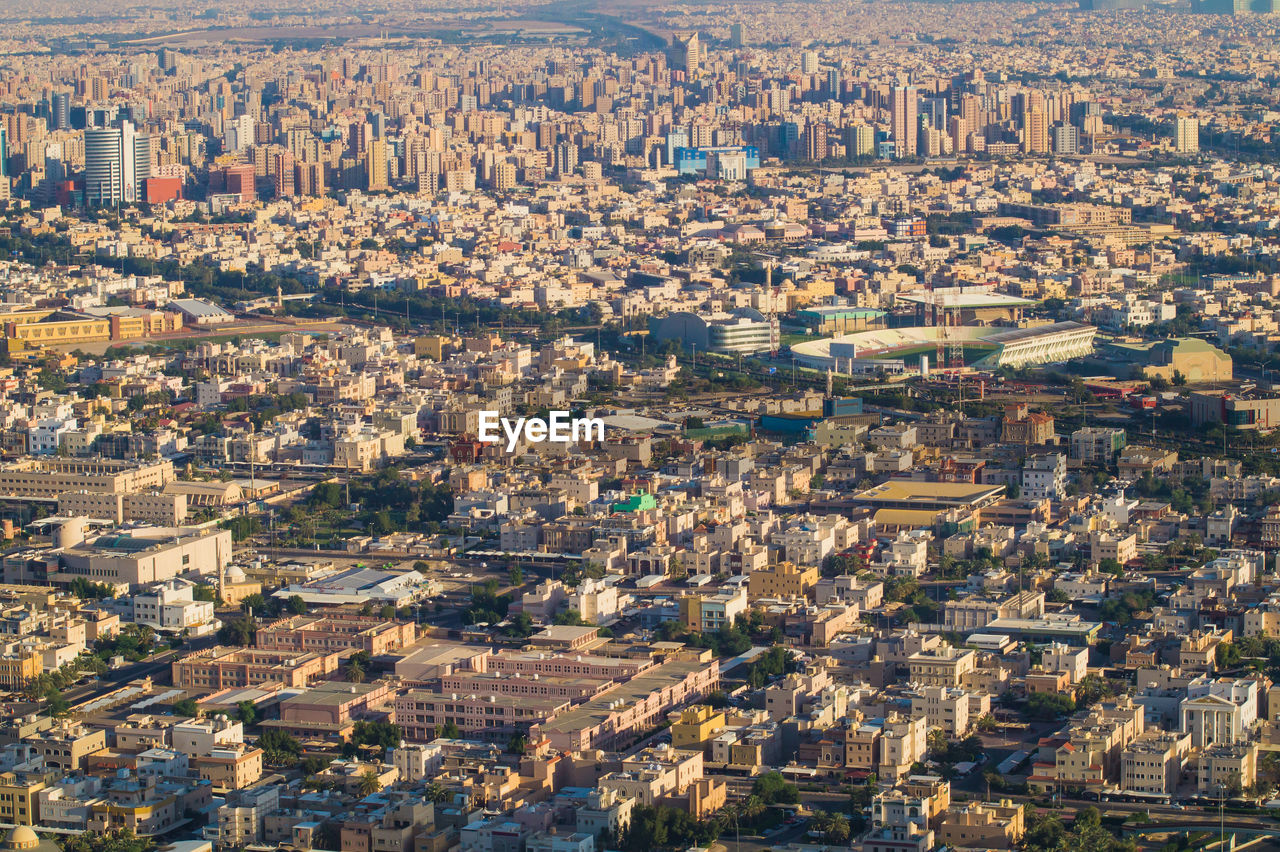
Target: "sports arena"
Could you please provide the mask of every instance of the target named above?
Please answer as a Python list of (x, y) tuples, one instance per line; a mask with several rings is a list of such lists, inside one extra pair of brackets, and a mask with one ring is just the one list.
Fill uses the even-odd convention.
[[(1092, 325), (1071, 321), (1021, 328), (978, 326), (918, 326), (867, 331), (795, 344), (790, 350), (797, 364), (844, 374), (867, 372), (879, 363), (903, 365), (908, 370), (917, 370), (923, 355), (933, 364), (935, 352), (963, 353), (963, 366), (989, 369), (1060, 362), (1087, 356), (1093, 352), (1096, 329)], [(959, 366), (952, 357), (950, 366)]]

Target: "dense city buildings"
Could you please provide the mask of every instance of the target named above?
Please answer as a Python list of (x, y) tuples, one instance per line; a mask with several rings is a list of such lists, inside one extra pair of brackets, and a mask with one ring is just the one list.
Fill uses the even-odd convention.
[(629, 3), (214, 3), (30, 2), (0, 9), (0, 817), (4, 852), (229, 852), (246, 848), (376, 852), (865, 852), (1274, 849), (1280, 790), (1280, 123), (1275, 9), (1264, 3)]

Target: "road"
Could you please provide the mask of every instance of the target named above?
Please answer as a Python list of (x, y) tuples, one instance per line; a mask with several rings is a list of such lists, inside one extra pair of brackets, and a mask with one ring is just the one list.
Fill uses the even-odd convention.
[(107, 672), (98, 679), (87, 684), (64, 692), (64, 696), (73, 707), (95, 699), (120, 688), (124, 685), (147, 677), (158, 678), (165, 683), (169, 682), (168, 674), (171, 670), (171, 664), (175, 658), (216, 645), (216, 638), (212, 636), (191, 640), (181, 649), (164, 651), (149, 658), (122, 666)]

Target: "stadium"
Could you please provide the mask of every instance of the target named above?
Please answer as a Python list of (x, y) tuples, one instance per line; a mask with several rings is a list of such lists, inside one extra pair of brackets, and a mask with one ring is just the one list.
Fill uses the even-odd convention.
[(1021, 328), (982, 326), (918, 326), (867, 331), (800, 343), (792, 346), (791, 353), (797, 363), (810, 367), (850, 375), (881, 370), (888, 372), (915, 371), (922, 363), (922, 355), (932, 364), (939, 349), (950, 354), (951, 366), (956, 367), (954, 354), (962, 353), (963, 366), (988, 369), (1004, 366), (1016, 367), (1065, 361), (1090, 355), (1093, 351), (1096, 328), (1083, 323), (1067, 321)]

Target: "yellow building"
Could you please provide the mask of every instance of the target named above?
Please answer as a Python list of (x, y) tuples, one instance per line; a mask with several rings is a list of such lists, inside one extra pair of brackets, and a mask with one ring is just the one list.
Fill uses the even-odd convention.
[(942, 821), (939, 830), (941, 840), (950, 845), (963, 848), (1012, 849), (1021, 841), (1025, 832), (1024, 813), (1022, 806), (1005, 799), (997, 803), (971, 803), (952, 809)]
[(442, 361), (446, 355), (457, 349), (458, 343), (456, 338), (440, 335), (426, 335), (414, 338), (414, 354), (419, 357), (427, 356), (437, 361)]
[(0, 314), (0, 323), (6, 339), (20, 341), (25, 345), (69, 345), (96, 341), (138, 339), (181, 330), (183, 323), (181, 315), (176, 312), (127, 308), (111, 308), (109, 314), (77, 313), (60, 313), (51, 310), (17, 311)]
[(46, 787), (43, 780), (21, 779), (13, 772), (0, 773), (0, 822), (6, 822), (17, 825), (33, 825), (39, 822), (37, 794)]
[(752, 599), (765, 597), (774, 598), (805, 598), (818, 582), (819, 570), (817, 566), (800, 567), (788, 560), (767, 568), (753, 570), (749, 576), (749, 594)]
[(0, 657), (0, 687), (12, 690), (20, 690), (32, 679), (38, 676), (43, 669), (40, 655), (20, 652), (16, 655)]
[(672, 748), (690, 750), (704, 750), (711, 739), (724, 729), (726, 721), (724, 713), (705, 705), (696, 705), (685, 709), (681, 712), (679, 720), (671, 726)]

